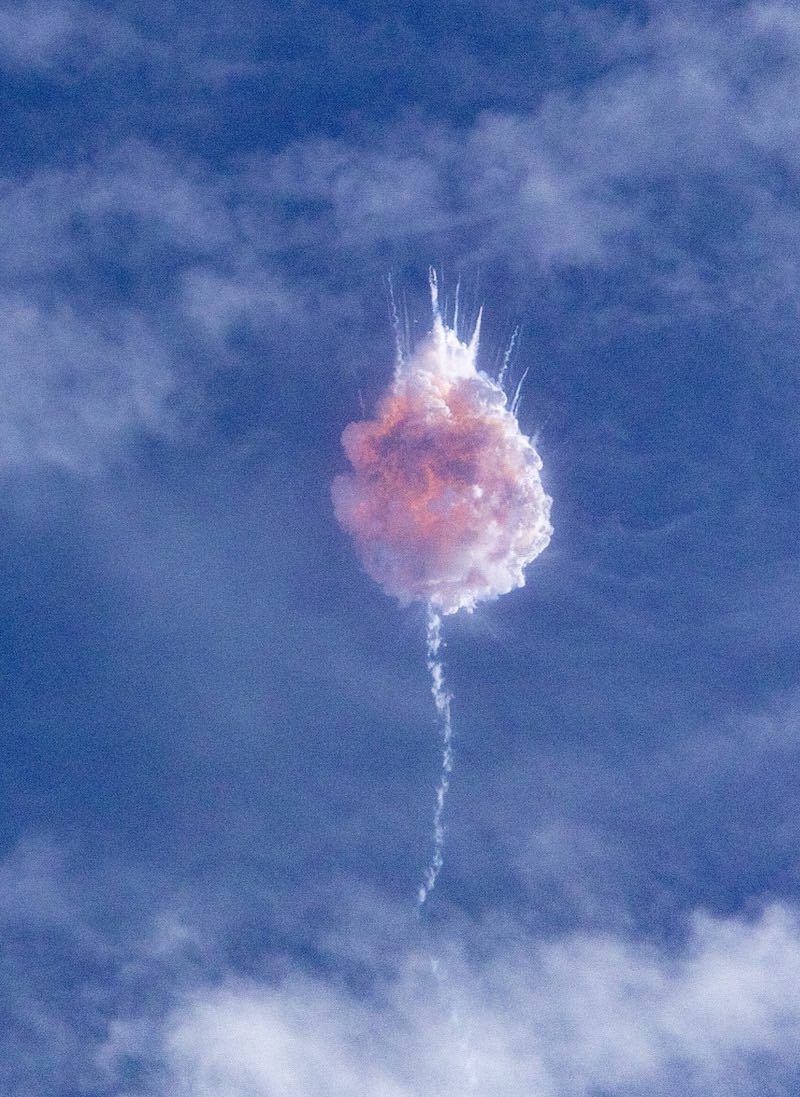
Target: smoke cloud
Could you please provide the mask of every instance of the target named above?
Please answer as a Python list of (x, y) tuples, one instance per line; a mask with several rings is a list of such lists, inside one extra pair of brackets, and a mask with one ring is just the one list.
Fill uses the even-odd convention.
[(410, 355), (400, 354), (393, 381), (379, 403), (374, 419), (349, 423), (341, 439), (353, 472), (336, 476), (331, 489), (337, 521), (354, 539), (364, 570), (403, 606), (419, 600), (444, 616), (462, 609), (472, 611), (479, 602), (492, 599), (524, 585), (524, 568), (547, 547), (552, 533), (549, 499), (540, 481), (541, 460), (530, 439), (523, 434), (502, 386), (476, 367), (479, 323), (468, 344), (443, 322), (437, 305), (436, 279), (431, 278), (434, 319), (432, 332)]

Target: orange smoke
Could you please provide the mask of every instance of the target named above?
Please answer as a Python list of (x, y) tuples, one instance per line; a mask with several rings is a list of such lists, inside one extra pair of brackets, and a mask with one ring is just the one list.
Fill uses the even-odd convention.
[(467, 346), (435, 316), (434, 334), (400, 367), (373, 420), (349, 423), (341, 439), (353, 472), (335, 477), (331, 490), (337, 521), (354, 539), (365, 571), (402, 604), (422, 600), (445, 615), (498, 596), (524, 584), (524, 569), (548, 544), (552, 531), (549, 520), (550, 501), (540, 482), (541, 461), (530, 440), (523, 435), (500, 386), (475, 368), (476, 339)]

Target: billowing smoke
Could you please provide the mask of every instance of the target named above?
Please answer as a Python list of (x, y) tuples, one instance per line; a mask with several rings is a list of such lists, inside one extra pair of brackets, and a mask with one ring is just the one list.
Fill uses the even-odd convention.
[(461, 609), (473, 610), (478, 602), (495, 598), (524, 584), (524, 569), (548, 544), (553, 530), (549, 519), (551, 502), (540, 481), (541, 460), (530, 439), (523, 434), (502, 386), (476, 367), (478, 326), (468, 344), (444, 323), (439, 311), (435, 279), (432, 275), (433, 331), (409, 356), (400, 356), (392, 384), (379, 402), (375, 419), (348, 424), (341, 439), (353, 472), (335, 477), (332, 494), (336, 517), (343, 528), (352, 535), (365, 571), (403, 605), (422, 600), (434, 611), (446, 615)]

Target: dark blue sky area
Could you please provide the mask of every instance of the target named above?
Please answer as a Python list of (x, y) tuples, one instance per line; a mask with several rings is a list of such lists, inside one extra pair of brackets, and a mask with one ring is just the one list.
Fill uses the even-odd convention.
[[(800, 1093), (799, 556), (798, 351), (800, 14), (781, 0), (703, 4), (288, 4), (102, 5), (73, 0), (0, 1), (0, 545), (3, 560), (0, 821), (0, 1090), (14, 1097), (725, 1097), (791, 1097)], [(424, 610), (397, 608), (364, 573), (332, 514), (329, 483), (345, 467), (339, 436), (390, 380), (394, 358), (388, 278), (418, 339), (430, 326), (427, 277), (433, 263), (450, 303), (458, 281), (468, 317), (485, 307), (480, 364), (494, 374), (517, 328), (511, 377), (527, 372), (519, 420), (541, 452), (556, 533), (520, 591), (445, 621), (446, 680), (453, 692), (456, 762), (447, 807), (444, 869), (420, 917), (414, 899), (429, 857), (440, 748), (424, 653)]]

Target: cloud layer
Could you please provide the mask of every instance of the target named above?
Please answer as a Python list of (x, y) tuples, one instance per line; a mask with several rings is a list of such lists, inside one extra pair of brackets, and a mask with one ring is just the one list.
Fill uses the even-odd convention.
[(196, 993), (168, 1019), (163, 1043), (168, 1081), (160, 1092), (189, 1097), (356, 1097), (368, 1091), (376, 1097), (419, 1097), (434, 1092), (450, 1097), (472, 1092), (491, 1097), (589, 1097), (600, 1092), (618, 1095), (717, 1094), (732, 1097), (790, 1093), (800, 1021), (796, 990), (800, 969), (800, 929), (795, 911), (776, 903), (752, 919), (696, 917), (684, 945), (674, 952), (608, 935), (580, 934), (547, 941), (526, 938), (507, 925), (502, 939), (482, 932), (482, 960), (442, 962), (438, 985), (421, 955), (405, 957), (397, 971), (366, 996), (339, 981), (290, 975), (272, 984), (235, 983)]

